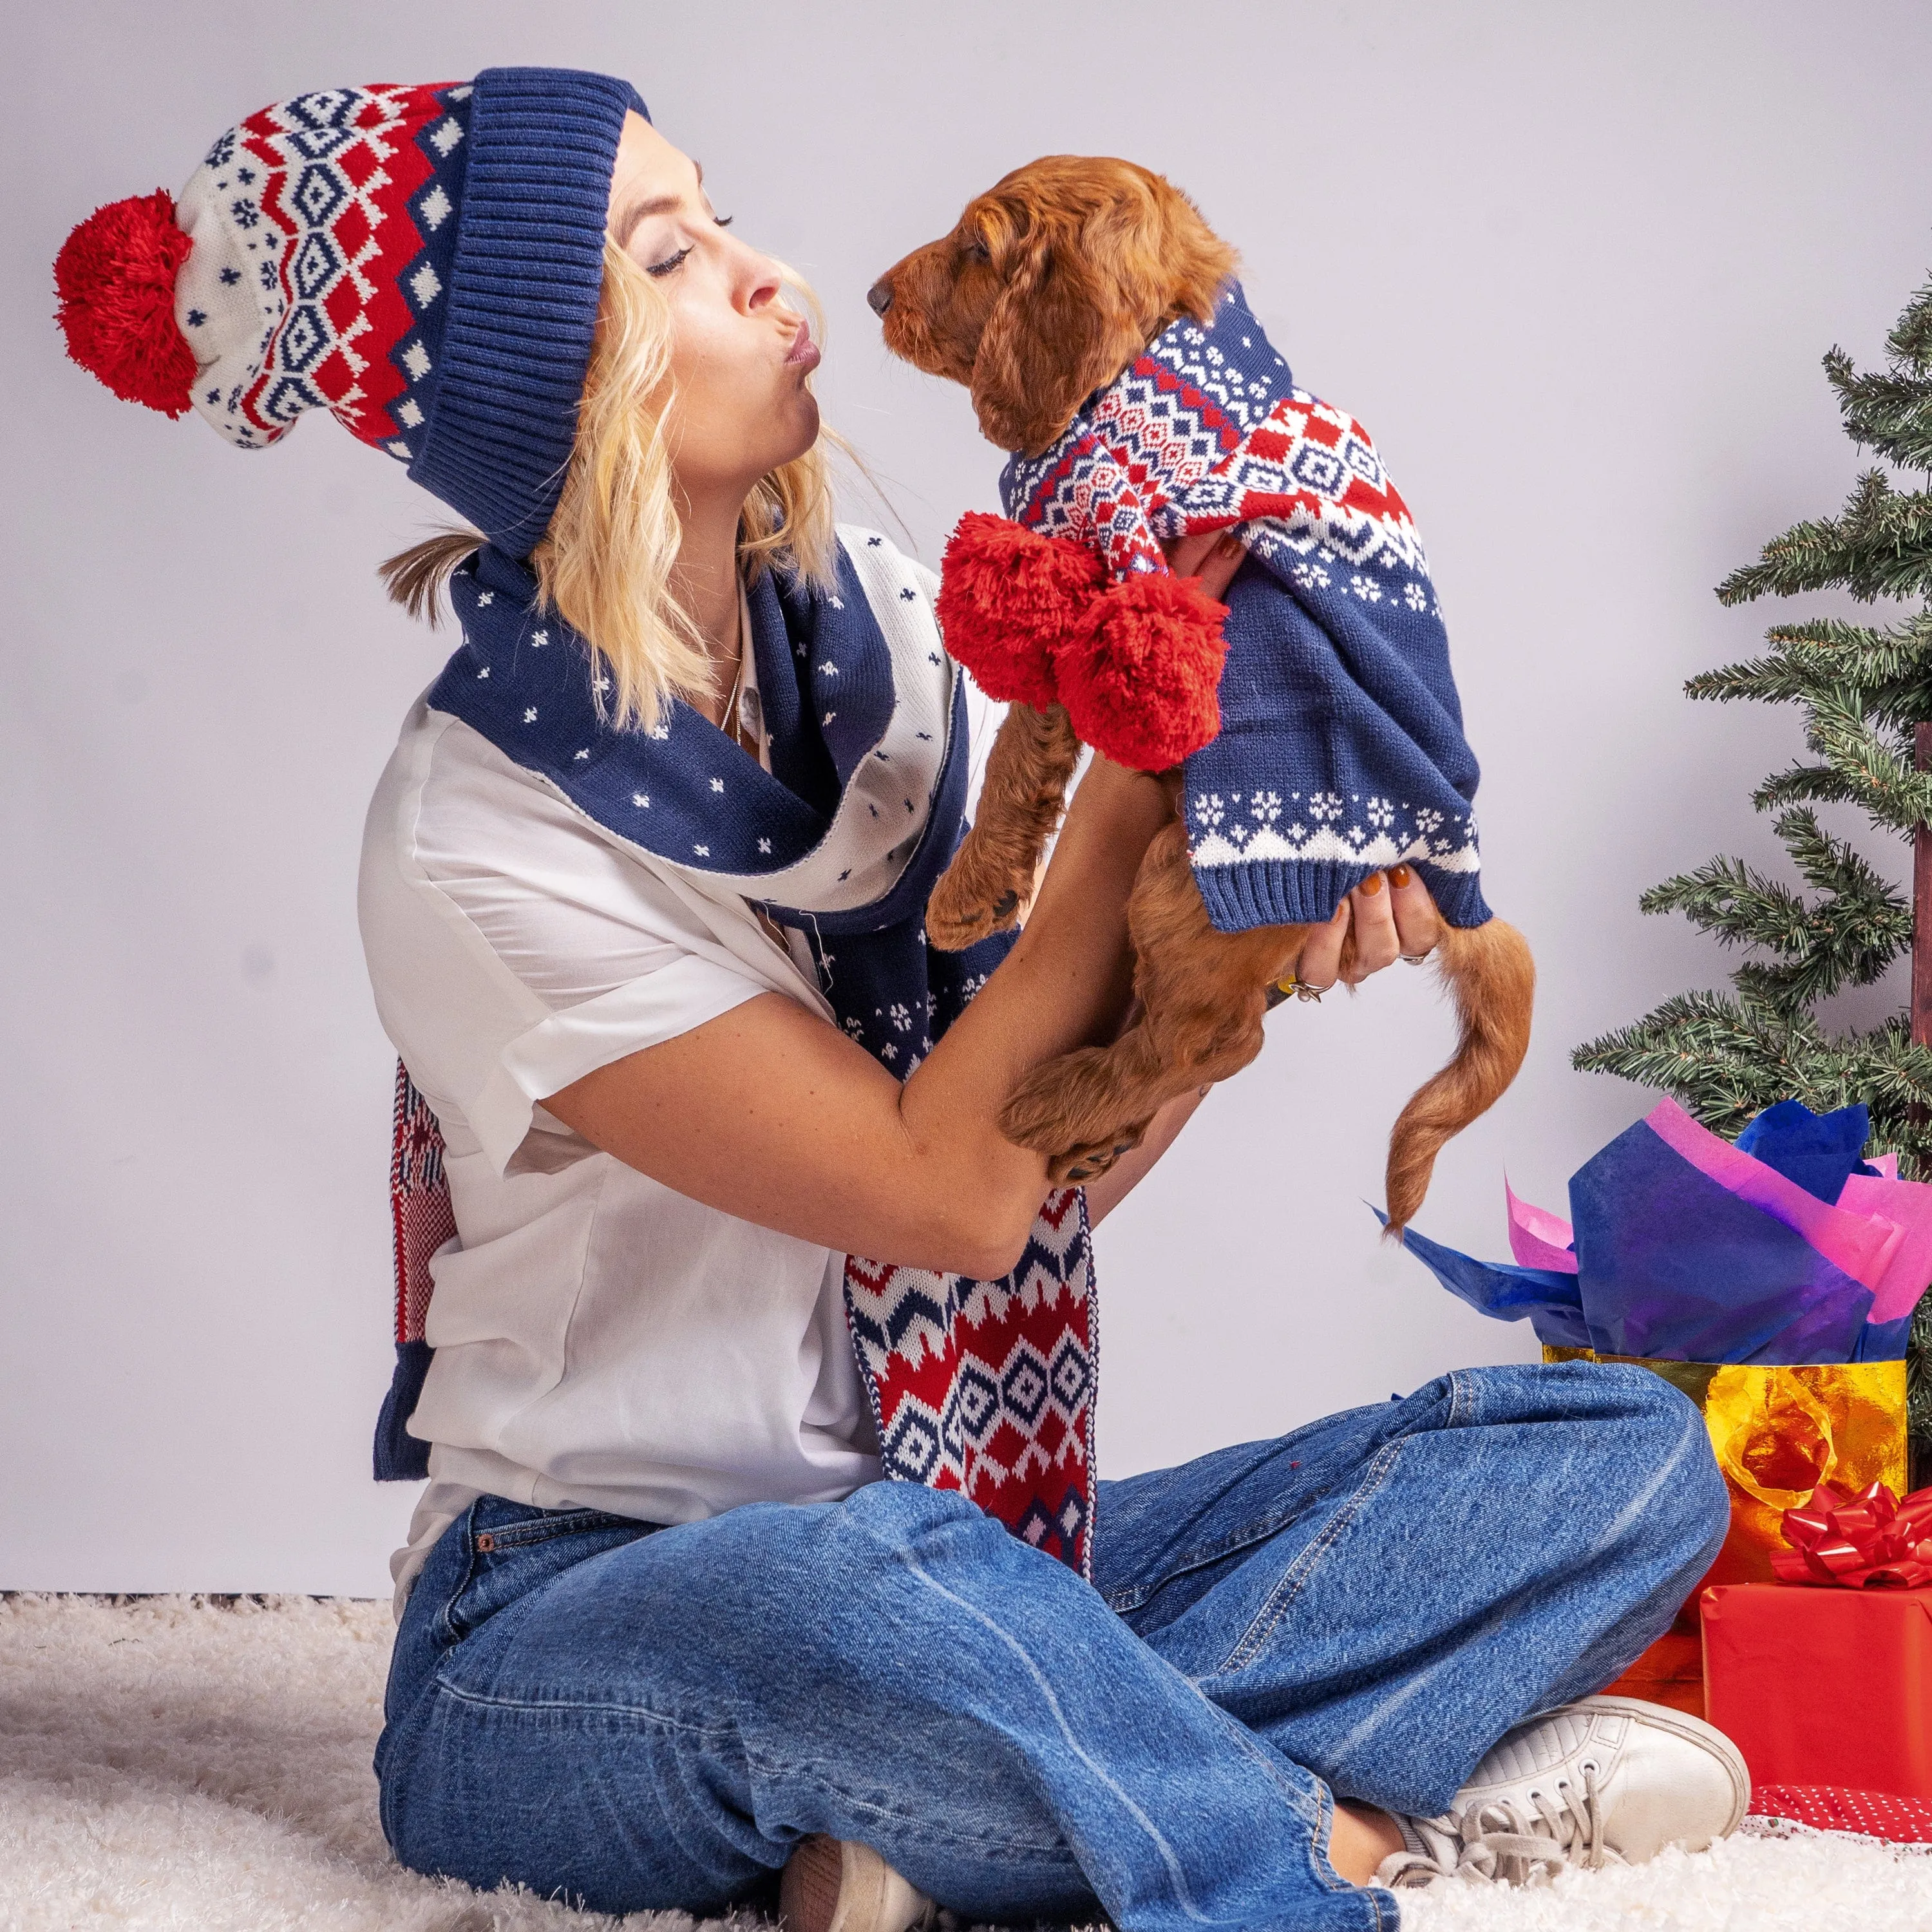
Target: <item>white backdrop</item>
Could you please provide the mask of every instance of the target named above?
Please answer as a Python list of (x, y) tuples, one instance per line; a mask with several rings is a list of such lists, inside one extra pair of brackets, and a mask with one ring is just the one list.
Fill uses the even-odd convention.
[[(1682, 923), (1640, 920), (1641, 887), (1714, 851), (1774, 850), (1746, 803), (1751, 783), (1796, 747), (1788, 720), (1688, 704), (1682, 678), (1751, 647), (1764, 614), (1720, 611), (1710, 586), (1792, 518), (1832, 507), (1857, 470), (1817, 367), (1833, 340), (1868, 358), (1926, 265), (1932, 16), (1913, 5), (1460, 4), (983, 7), (335, 3), (247, 11), (70, 0), (14, 16), (4, 80), (5, 686), (5, 1120), (0, 1244), (0, 1588), (381, 1592), (413, 1490), (368, 1480), (369, 1431), (389, 1370), (386, 1162), (392, 1055), (376, 1024), (354, 926), (353, 876), (364, 806), (404, 711), (449, 646), (385, 606), (372, 568), (434, 517), (400, 470), (320, 418), (265, 455), (118, 402), (62, 358), (47, 267), (68, 226), (102, 201), (182, 182), (212, 136), (266, 100), (343, 81), (442, 80), (518, 61), (597, 67), (632, 78), (743, 233), (809, 274), (830, 311), (825, 412), (861, 446), (928, 560), (962, 508), (992, 506), (998, 464), (959, 393), (888, 361), (862, 296), (874, 274), (1008, 168), (1045, 151), (1117, 152), (1168, 172), (1244, 253), (1250, 296), (1300, 378), (1370, 424), (1430, 545), (1477, 749), (1490, 897), (1532, 935), (1544, 975), (1535, 1046), (1516, 1090), (1445, 1156), (1421, 1226), (1442, 1239), (1502, 1255), (1502, 1180), (1559, 1209), (1571, 1168), (1645, 1107), (1636, 1090), (1568, 1070), (1572, 1046), (1724, 966)], [(1374, 1234), (1383, 1137), (1404, 1095), (1450, 1040), (1428, 980), (1397, 968), (1354, 1000), (1280, 1011), (1263, 1060), (1216, 1096), (1164, 1167), (1104, 1231), (1103, 1466), (1125, 1474), (1410, 1387), (1450, 1365), (1527, 1358), (1530, 1336), (1466, 1312)]]

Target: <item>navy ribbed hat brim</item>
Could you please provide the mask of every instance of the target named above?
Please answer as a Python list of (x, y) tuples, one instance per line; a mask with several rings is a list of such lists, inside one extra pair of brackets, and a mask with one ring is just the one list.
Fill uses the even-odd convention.
[(408, 473), (515, 558), (526, 557), (546, 530), (562, 491), (592, 344), (602, 279), (602, 256), (614, 160), (626, 112), (649, 112), (634, 87), (614, 77), (568, 69), (506, 67), (485, 70), (474, 80), (468, 133), (470, 150), (440, 357), (440, 382), (424, 440)]

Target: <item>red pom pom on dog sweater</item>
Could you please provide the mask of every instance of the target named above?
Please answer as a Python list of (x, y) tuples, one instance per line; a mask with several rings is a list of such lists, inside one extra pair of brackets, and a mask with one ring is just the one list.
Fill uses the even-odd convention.
[(1221, 631), (1227, 608), (1207, 596), (1195, 579), (1148, 573), (1130, 577), (1090, 602), (1073, 633), (1054, 656), (1059, 694), (1077, 736), (1118, 764), (1150, 772), (1168, 770), (1213, 741), (1221, 728), (1217, 691), (1227, 648)]
[(176, 224), (173, 199), (163, 189), (149, 196), (127, 198), (100, 207), (71, 232), (56, 258), (54, 275), (61, 303), (57, 314), (72, 359), (95, 376), (116, 395), (178, 418), (190, 410), (196, 364), (194, 352), (177, 326), (175, 314), (175, 278), (192, 249), (192, 240)]
[(934, 608), (947, 650), (992, 698), (1043, 709), (1060, 700), (1052, 660), (1106, 580), (1105, 565), (1092, 549), (1066, 538), (1047, 538), (1004, 518), (979, 512), (964, 514), (943, 554), (941, 587)]

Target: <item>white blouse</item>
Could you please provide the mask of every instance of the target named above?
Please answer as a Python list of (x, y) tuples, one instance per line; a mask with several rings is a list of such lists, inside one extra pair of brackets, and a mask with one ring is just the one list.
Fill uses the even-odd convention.
[[(694, 1028), (764, 992), (779, 992), (830, 1019), (799, 935), (782, 946), (740, 897), (705, 890), (607, 834), (464, 722), (418, 701), (378, 786), (367, 819), (358, 890), (362, 932), (381, 1023), (442, 1124), (458, 1236), (435, 1257), (426, 1336), (435, 1353), (409, 1432), (429, 1442), (430, 1482), (392, 1568), (399, 1608), (432, 1544), (479, 1493), (545, 1507), (591, 1506), (659, 1523), (696, 1520), (748, 1501), (836, 1501), (880, 1474), (874, 1431), (843, 1318), (843, 1255), (702, 1205), (597, 1150), (544, 1111), (541, 1100), (597, 1068)], [(976, 784), (996, 718), (970, 687)], [(762, 741), (755, 680), (740, 698), (740, 722)]]

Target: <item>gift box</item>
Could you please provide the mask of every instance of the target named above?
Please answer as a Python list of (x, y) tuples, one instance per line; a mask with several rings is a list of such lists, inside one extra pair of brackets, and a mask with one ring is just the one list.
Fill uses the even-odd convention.
[[(1892, 1157), (1863, 1160), (1869, 1121), (1862, 1106), (1816, 1116), (1794, 1101), (1771, 1107), (1728, 1143), (1667, 1100), (1601, 1150), (1571, 1178), (1568, 1222), (1504, 1190), (1513, 1263), (1479, 1261), (1407, 1231), (1404, 1244), (1448, 1289), (1487, 1314), (1532, 1321), (1547, 1360), (1634, 1363), (1672, 1382), (1700, 1408), (1729, 1490), (1732, 1520), (1723, 1547), (1700, 1587), (1769, 1583), (1786, 1546), (1783, 1520), (1825, 1484), (1846, 1492), (1906, 1483), (1906, 1337), (1915, 1304), (1932, 1276), (1932, 1186), (1899, 1180)], [(1696, 1591), (1670, 1630), (1611, 1690), (1701, 1714), (1706, 1696)]]
[(1932, 1801), (1932, 1586), (1906, 1590), (1816, 1588), (1784, 1582), (1719, 1585), (1702, 1593), (1706, 1714), (1742, 1750), (1754, 1785), (1830, 1785)]
[(1700, 1406), (1730, 1498), (1731, 1525), (1718, 1556), (1668, 1631), (1610, 1690), (1708, 1715), (1697, 1599), (1705, 1587), (1768, 1583), (1780, 1574), (1775, 1558), (1789, 1553), (1784, 1516), (1806, 1505), (1822, 1483), (1843, 1491), (1861, 1491), (1875, 1484), (1903, 1490), (1906, 1463), (1906, 1376), (1904, 1361), (1772, 1366), (1706, 1364), (1610, 1355), (1545, 1346), (1546, 1360), (1586, 1359), (1634, 1363), (1670, 1381)]

